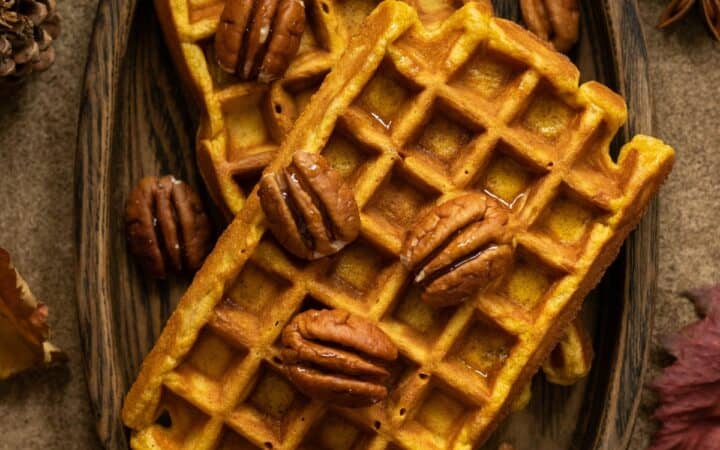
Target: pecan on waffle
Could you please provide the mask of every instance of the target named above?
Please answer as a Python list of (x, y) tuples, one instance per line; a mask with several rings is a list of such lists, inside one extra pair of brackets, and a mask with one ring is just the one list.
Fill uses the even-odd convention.
[[(284, 171), (297, 150), (323, 155), (351, 184), (360, 215), (360, 237), (333, 255), (308, 262), (291, 256), (269, 233), (256, 190), (222, 236), (174, 312), (126, 398), (122, 418), (133, 431), (132, 444), (137, 448), (274, 448), (470, 449), (478, 447), (512, 409), (513, 403), (571, 323), (589, 290), (595, 285), (671, 169), (674, 150), (653, 138), (639, 135), (621, 149), (616, 163), (609, 157), (609, 144), (627, 116), (624, 100), (596, 81), (579, 85), (578, 69), (517, 25), (491, 16), (488, 10), (470, 2), (432, 30), (424, 27), (411, 6), (390, 0), (376, 7), (284, 141), (265, 173)], [(388, 369), (388, 398), (362, 409), (340, 408), (304, 396), (284, 374), (280, 334), (298, 312), (327, 309), (342, 309), (376, 324), (397, 347), (399, 356)], [(438, 308), (421, 300), (424, 285), (415, 283), (418, 272), (407, 268), (400, 258), (405, 239), (426, 215), (471, 197), (492, 205), (504, 232), (493, 227), (471, 237), (485, 255), (493, 246), (488, 236), (510, 247), (512, 256), (495, 279), (485, 276), (471, 278), (479, 290), (460, 303)], [(448, 271), (435, 271), (432, 261), (421, 267), (433, 270), (432, 284), (441, 283)]]
[[(200, 107), (201, 114), (196, 146), (198, 166), (214, 201), (229, 218), (241, 209), (264, 167), (270, 160), (284, 137), (345, 48), (350, 36), (354, 35), (363, 19), (369, 14), (378, 2), (374, 0), (305, 0), (307, 23), (298, 49), (282, 79), (268, 85), (255, 81), (245, 81), (227, 73), (218, 66), (213, 43), (224, 4), (224, 0), (155, 0), (155, 7), (169, 48), (185, 86)], [(435, 23), (449, 15), (459, 2), (452, 0), (407, 0), (418, 10), (423, 21)], [(491, 8), (489, 0), (482, 0), (485, 7)]]

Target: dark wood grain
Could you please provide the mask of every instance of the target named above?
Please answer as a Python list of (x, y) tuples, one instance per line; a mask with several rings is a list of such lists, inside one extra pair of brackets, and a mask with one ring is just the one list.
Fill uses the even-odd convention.
[[(90, 397), (96, 416), (98, 434), (107, 449), (126, 449), (127, 437), (119, 417), (122, 399), (164, 323), (189, 281), (181, 278), (159, 283), (143, 276), (126, 252), (122, 218), (126, 195), (137, 180), (145, 174), (172, 173), (190, 182), (205, 195), (194, 165), (193, 146), (196, 124), (191, 104), (187, 102), (164, 45), (151, 3), (132, 0), (100, 0), (88, 61), (79, 126), (76, 171), (77, 295), (80, 327)], [(495, 450), (500, 442), (512, 442), (518, 450), (552, 449), (615, 450), (627, 447), (639, 401), (652, 323), (656, 270), (657, 204), (656, 200), (616, 261), (584, 305), (583, 314), (591, 328), (596, 356), (590, 377), (570, 388), (552, 386), (537, 376), (533, 384), (533, 399), (525, 411), (513, 415), (484, 448)], [(581, 43), (571, 56), (581, 68), (583, 80), (598, 79), (622, 93), (628, 102), (629, 119), (615, 143), (625, 142), (632, 134), (652, 132), (652, 111), (647, 76), (647, 58), (634, 1), (606, 0), (599, 2), (583, 2)], [(517, 0), (495, 1), (496, 11), (504, 17), (518, 18)]]
[(112, 239), (109, 235), (107, 207), (107, 175), (110, 169), (111, 139), (114, 121), (114, 94), (118, 80), (117, 71), (122, 61), (135, 6), (135, 1), (123, 2), (100, 1), (89, 50), (78, 129), (78, 148), (76, 156), (76, 249), (78, 312), (86, 374), (92, 405), (95, 412), (97, 430), (103, 444), (108, 448), (123, 448), (126, 442), (122, 428), (117, 424), (117, 412), (107, 414), (106, 409), (120, 404), (125, 383), (120, 374), (123, 365), (117, 352), (119, 345), (111, 328), (112, 295), (109, 289), (107, 243)]
[(172, 173), (198, 187), (198, 176), (195, 170), (193, 148), (195, 124), (172, 66), (150, 3), (143, 1), (135, 14), (135, 2), (103, 1), (99, 7), (87, 66), (83, 100), (80, 119), (76, 168), (76, 189), (77, 289), (79, 317), (89, 392), (95, 413), (98, 433), (103, 444), (110, 449), (127, 448), (126, 434), (120, 421), (122, 398), (138, 371), (140, 362), (151, 347), (187, 284), (187, 280), (176, 279), (165, 282), (156, 282), (142, 275), (126, 252), (122, 219), (126, 195), (137, 180), (145, 174)]
[[(621, 318), (615, 353), (617, 357), (612, 359), (611, 377), (608, 381), (609, 389), (604, 401), (613, 406), (599, 410), (601, 415), (597, 425), (599, 430), (592, 448), (599, 450), (609, 450), (628, 447), (640, 400), (646, 370), (653, 324), (656, 289), (658, 256), (657, 250), (658, 236), (658, 198), (651, 201), (644, 218), (627, 241), (625, 247), (623, 272), (621, 277), (623, 301)], [(630, 113), (627, 123), (619, 137), (626, 140), (637, 133), (652, 134), (652, 114), (653, 108), (648, 76), (648, 61), (644, 37), (634, 1), (608, 2), (607, 26), (621, 32), (609, 33), (616, 63), (616, 88), (625, 97)], [(610, 286), (602, 285), (603, 292), (612, 295)]]

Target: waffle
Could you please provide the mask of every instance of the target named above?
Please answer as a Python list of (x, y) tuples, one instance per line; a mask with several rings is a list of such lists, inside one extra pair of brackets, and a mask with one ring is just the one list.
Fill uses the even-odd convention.
[[(585, 378), (590, 371), (594, 354), (590, 338), (580, 317), (578, 317), (569, 325), (560, 341), (556, 345), (541, 367), (546, 381), (559, 386), (571, 386)], [(532, 398), (531, 382), (528, 382), (519, 395), (515, 398), (511, 407), (511, 412), (516, 412), (525, 408)]]
[[(134, 448), (411, 449), (466, 449), (478, 447), (502, 420), (576, 314), (589, 290), (596, 284), (670, 170), (675, 152), (657, 139), (639, 135), (621, 149), (616, 163), (609, 156), (609, 144), (627, 117), (624, 100), (595, 81), (578, 86), (579, 73), (568, 59), (554, 52), (516, 24), (492, 17), (486, 8), (469, 2), (432, 31), (424, 28), (411, 6), (390, 0), (377, 7), (291, 130), (267, 170), (276, 171), (287, 165), (294, 151), (321, 152), (352, 186), (361, 215), (361, 237), (334, 256), (307, 263), (291, 257), (270, 236), (255, 192), (225, 231), (168, 322), (124, 402), (123, 419), (132, 430)], [(423, 211), (469, 191), (484, 191), (506, 207), (514, 234), (514, 260), (495, 288), (482, 291), (458, 306), (436, 310), (419, 301), (419, 293), (398, 257), (405, 234)], [(334, 408), (301, 395), (283, 376), (278, 340), (281, 330), (298, 310), (341, 308), (375, 321), (397, 345), (401, 355), (392, 370), (389, 399), (366, 409)]]
[[(353, 35), (361, 22), (377, 4), (377, 0), (306, 0), (308, 23), (297, 53), (283, 78), (268, 86), (257, 82), (246, 82), (219, 69), (215, 61), (213, 39), (224, 4), (224, 0), (155, 0), (155, 6), (167, 43), (184, 84), (202, 110), (196, 146), (198, 165), (212, 199), (230, 218), (241, 209), (265, 165), (269, 162), (284, 137), (347, 45), (349, 37)], [(419, 12), (424, 21), (434, 23), (448, 16), (455, 8), (455, 0), (408, 0)]]
[(563, 386), (569, 386), (574, 384), (587, 376), (591, 368), (593, 353), (590, 338), (586, 330), (578, 318), (569, 326), (564, 335), (552, 351), (549, 358), (542, 365), (542, 370), (547, 381), (551, 383)]
[[(307, 2), (310, 11), (316, 11), (309, 17), (311, 32), (306, 35), (293, 67), (283, 79), (268, 87), (256, 82), (245, 82), (216, 68), (211, 40), (217, 28), (218, 18), (224, 5), (224, 1), (187, 2), (180, 0), (155, 0), (156, 8), (174, 58), (187, 86), (191, 86), (206, 116), (198, 134), (199, 166), (213, 199), (226, 213), (235, 214), (245, 202), (245, 193), (254, 187), (254, 181), (273, 155), (282, 139), (345, 47), (349, 36), (357, 30), (357, 26), (377, 2), (371, 0), (362, 7), (348, 7), (349, 0), (338, 3), (324, 1), (329, 11), (317, 15), (323, 5), (316, 1)], [(431, 25), (447, 17), (455, 8), (456, 3), (451, 0), (416, 1), (404, 0), (419, 11), (420, 20)], [(580, 351), (565, 351), (572, 348), (559, 346), (558, 351), (564, 355), (555, 359), (567, 364), (555, 369), (560, 372), (569, 367), (589, 366), (590, 347), (586, 346)], [(272, 103), (281, 105), (280, 111), (269, 115), (265, 114)], [(237, 138), (239, 132), (246, 133), (253, 129), (257, 137)], [(217, 109), (214, 105), (220, 105), (221, 114), (209, 115)], [(233, 118), (253, 116), (247, 122)], [(490, 9), (489, 1), (482, 5)], [(560, 384), (569, 384), (567, 378)]]

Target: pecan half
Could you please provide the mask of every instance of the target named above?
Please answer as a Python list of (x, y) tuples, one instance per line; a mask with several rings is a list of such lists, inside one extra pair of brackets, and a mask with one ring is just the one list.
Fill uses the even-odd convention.
[(520, 4), (523, 20), (529, 29), (539, 37), (547, 41), (557, 50), (561, 52), (568, 52), (578, 40), (579, 34), (579, 20), (580, 14), (577, 0), (520, 0)]
[(489, 285), (506, 271), (512, 260), (513, 248), (510, 244), (510, 237), (506, 225), (509, 217), (501, 205), (484, 194), (469, 193), (450, 200), (434, 208), (422, 217), (406, 237), (401, 252), (401, 261), (408, 269), (417, 271), (414, 281), (424, 287), (421, 299), (434, 306), (447, 306), (457, 304)]
[(193, 272), (199, 269), (210, 249), (212, 231), (209, 219), (197, 194), (189, 185), (170, 176), (157, 177), (149, 176), (140, 180), (128, 198), (125, 217), (126, 229), (131, 253), (138, 257), (141, 263), (150, 274), (159, 278), (165, 278), (169, 267), (176, 272)]
[(294, 154), (291, 164), (280, 172), (265, 173), (260, 182), (258, 192), (270, 229), (278, 241), (290, 252), (303, 259), (315, 259), (335, 253), (357, 237), (360, 229), (359, 211), (351, 189), (322, 156), (301, 151)]
[(397, 349), (388, 336), (371, 321), (342, 310), (308, 310), (294, 317), (282, 332), (283, 361), (288, 376), (298, 389), (310, 397), (345, 407), (359, 407), (368, 406), (387, 397), (388, 391), (383, 382), (389, 377), (389, 373), (382, 363), (394, 361), (398, 354)]
[(298, 50), (305, 25), (305, 6), (302, 0), (228, 0), (221, 16), (215, 40), (215, 51), (218, 64), (225, 71), (236, 74), (247, 80), (256, 78), (264, 84), (281, 78)]

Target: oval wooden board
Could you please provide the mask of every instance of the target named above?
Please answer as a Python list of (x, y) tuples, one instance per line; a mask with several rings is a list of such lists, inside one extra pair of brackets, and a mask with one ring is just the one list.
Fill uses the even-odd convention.
[[(76, 191), (77, 297), (87, 380), (101, 442), (109, 449), (127, 449), (127, 435), (120, 419), (122, 400), (134, 378), (144, 355), (149, 351), (189, 280), (177, 279), (159, 283), (143, 276), (126, 252), (122, 216), (125, 200), (133, 184), (143, 175), (171, 173), (180, 176), (204, 192), (194, 164), (195, 115), (182, 90), (165, 47), (151, 2), (100, 0), (86, 70), (76, 158)], [(652, 323), (656, 275), (657, 202), (628, 240), (622, 253), (586, 302), (583, 313), (592, 331), (596, 356), (590, 377), (570, 388), (551, 386), (538, 375), (533, 384), (533, 400), (525, 411), (513, 415), (484, 448), (495, 450), (500, 442), (512, 442), (518, 450), (545, 449), (571, 449), (618, 450), (627, 447), (639, 401)], [(573, 55), (585, 79), (598, 79), (625, 95), (631, 115), (616, 144), (637, 133), (651, 134), (651, 104), (648, 89), (646, 52), (634, 1), (605, 0), (597, 2), (582, 2), (582, 39)], [(495, 1), (497, 15), (517, 19), (518, 0)]]

